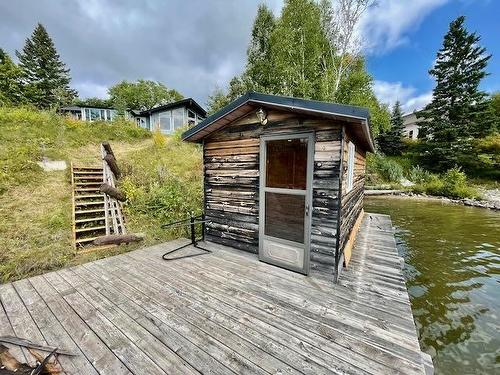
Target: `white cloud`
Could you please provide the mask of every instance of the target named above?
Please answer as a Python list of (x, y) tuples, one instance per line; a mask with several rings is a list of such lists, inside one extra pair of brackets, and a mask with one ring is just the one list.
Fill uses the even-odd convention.
[(416, 94), (417, 90), (413, 87), (409, 86), (405, 86), (400, 82), (390, 83), (392, 82), (380, 81), (376, 80), (373, 86), (374, 92), (380, 102), (387, 104), (392, 107), (397, 100), (399, 100), (405, 113), (420, 109), (430, 102), (432, 98), (432, 92), (428, 92), (420, 94)]
[(98, 97), (99, 98), (107, 98), (108, 96), (107, 89), (109, 88), (105, 85), (98, 84), (91, 82), (77, 82), (72, 85), (78, 92), (80, 98)]
[(364, 15), (360, 23), (361, 33), (365, 49), (369, 53), (381, 53), (386, 52), (408, 42), (408, 33), (417, 29), (424, 18), (435, 9), (450, 0), (378, 0), (377, 5), (368, 9)]

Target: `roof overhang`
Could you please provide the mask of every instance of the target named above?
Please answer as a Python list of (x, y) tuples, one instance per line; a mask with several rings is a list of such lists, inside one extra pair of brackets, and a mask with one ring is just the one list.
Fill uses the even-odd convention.
[(201, 142), (205, 137), (253, 111), (261, 107), (291, 112), (299, 114), (310, 115), (323, 118), (329, 118), (347, 122), (356, 128), (355, 131), (366, 145), (368, 151), (374, 152), (374, 145), (369, 125), (369, 113), (367, 109), (361, 107), (287, 97), (263, 94), (254, 92), (250, 92), (237, 99), (206, 119), (182, 134), (182, 139), (191, 142)]

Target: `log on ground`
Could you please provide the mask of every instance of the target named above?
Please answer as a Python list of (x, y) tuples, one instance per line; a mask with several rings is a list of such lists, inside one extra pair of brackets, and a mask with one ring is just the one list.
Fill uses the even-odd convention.
[(121, 235), (111, 235), (103, 236), (96, 238), (92, 243), (97, 246), (114, 244), (117, 245), (124, 243), (138, 242), (144, 240), (144, 234), (125, 234)]

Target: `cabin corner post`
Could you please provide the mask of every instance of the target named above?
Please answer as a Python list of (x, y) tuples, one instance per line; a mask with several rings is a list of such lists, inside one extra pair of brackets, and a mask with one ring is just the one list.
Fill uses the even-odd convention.
[(339, 274), (339, 266), (341, 254), (340, 243), (341, 223), (342, 217), (342, 190), (343, 186), (344, 166), (344, 157), (345, 135), (345, 124), (342, 124), (341, 135), (340, 159), (339, 176), (339, 191), (337, 199), (338, 200), (337, 219), (336, 237), (335, 258), (333, 274), (335, 284), (338, 280)]
[[(203, 173), (203, 192), (202, 211), (203, 221), (206, 221), (207, 203), (206, 204), (207, 188), (207, 183), (206, 178), (207, 180), (206, 170), (207, 168), (205, 160), (206, 155), (205, 144), (205, 139), (203, 139), (202, 142), (202, 151)], [(206, 230), (207, 226), (205, 222), (202, 225), (202, 236), (204, 242), (206, 238)]]

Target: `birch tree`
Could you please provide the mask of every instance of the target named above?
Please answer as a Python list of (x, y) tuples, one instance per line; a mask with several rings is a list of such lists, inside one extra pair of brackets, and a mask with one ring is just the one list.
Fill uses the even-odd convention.
[(333, 72), (333, 81), (328, 88), (330, 98), (335, 99), (341, 83), (351, 67), (361, 55), (362, 43), (361, 37), (359, 31), (359, 24), (363, 15), (368, 8), (375, 5), (375, 0), (322, 0), (320, 5), (322, 16), (322, 26), (328, 40), (330, 49), (330, 56)]

